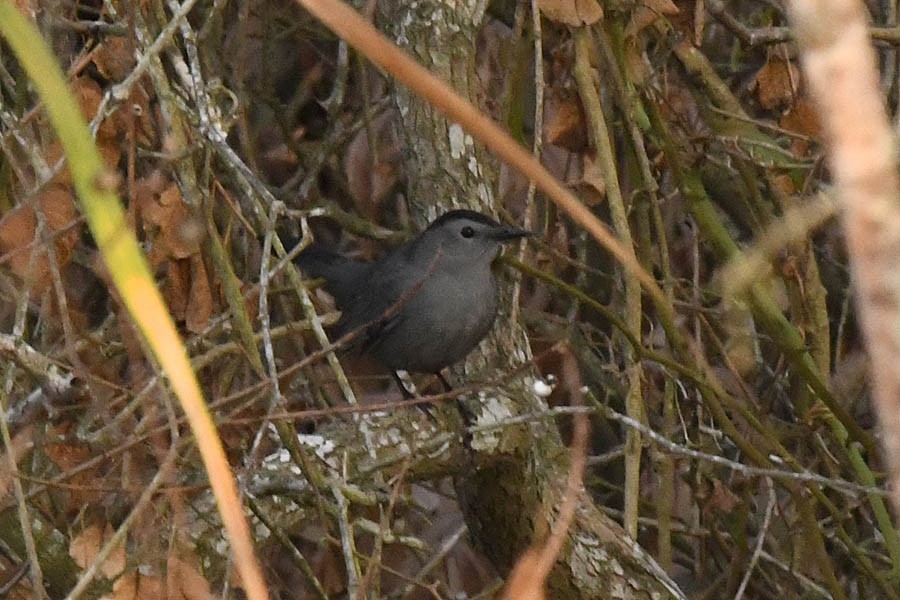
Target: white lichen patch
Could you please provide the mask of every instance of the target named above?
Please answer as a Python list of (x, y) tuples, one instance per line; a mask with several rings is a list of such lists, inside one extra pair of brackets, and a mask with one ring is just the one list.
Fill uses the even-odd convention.
[(568, 562), (575, 580), (586, 591), (600, 597), (619, 598), (614, 591), (611, 595), (607, 595), (612, 591), (609, 587), (608, 578), (604, 575), (609, 572), (618, 573), (622, 572), (622, 568), (614, 556), (610, 555), (595, 537), (573, 533), (574, 546), (569, 557)]
[(287, 449), (282, 448), (264, 457), (261, 462), (261, 471), (277, 473), (283, 472), (286, 466), (292, 474), (300, 476), (302, 473), (297, 465), (292, 465), (290, 453)]
[(313, 449), (317, 457), (325, 461), (335, 450), (335, 445), (333, 441), (320, 435), (316, 435), (298, 434), (297, 438), (300, 444), (302, 444)]
[(457, 123), (452, 123), (448, 129), (448, 138), (452, 159), (460, 159), (466, 152), (465, 133), (461, 126)]
[(228, 542), (224, 538), (220, 538), (215, 545), (215, 551), (218, 555), (223, 556), (229, 556), (229, 546)]
[[(507, 405), (497, 397), (481, 391), (478, 395), (481, 408), (477, 421), (478, 425), (491, 424), (510, 418), (512, 414)], [(472, 445), (474, 449), (482, 451), (489, 451), (497, 446), (501, 441), (499, 429), (492, 429), (487, 431), (478, 433), (473, 440)]]
[(371, 423), (378, 422), (387, 417), (387, 413), (383, 412), (374, 412), (365, 415), (361, 415), (356, 424), (359, 431), (363, 438), (367, 453), (369, 457), (374, 460), (377, 456), (377, 449), (389, 445), (396, 445), (403, 439), (399, 431), (395, 428), (385, 428), (380, 425), (373, 427)]
[[(480, 178), (481, 172), (477, 157), (471, 154), (467, 163), (467, 167), (470, 173), (476, 177)], [(484, 201), (488, 199), (485, 197), (486, 187), (482, 183), (478, 183), (478, 196)]]
[(478, 195), (481, 199), (485, 205), (490, 206), (493, 202), (493, 195), (489, 187), (482, 183), (478, 183), (477, 190)]
[(525, 349), (518, 345), (514, 350), (514, 356), (516, 363), (521, 364), (527, 362), (532, 358), (528, 355), (531, 354)]
[[(446, 442), (441, 444), (426, 454), (426, 458), (435, 458), (440, 456), (449, 450), (450, 446), (449, 440)], [(422, 441), (428, 441), (423, 439)]]
[(495, 422), (507, 419), (513, 416), (506, 402), (493, 395), (489, 395), (483, 391), (479, 391), (479, 398), (483, 407), (483, 417), (490, 422)]
[(408, 455), (411, 451), (404, 437), (401, 429), (397, 427), (388, 427), (378, 430), (380, 434), (376, 442), (377, 447), (393, 447), (405, 455)]

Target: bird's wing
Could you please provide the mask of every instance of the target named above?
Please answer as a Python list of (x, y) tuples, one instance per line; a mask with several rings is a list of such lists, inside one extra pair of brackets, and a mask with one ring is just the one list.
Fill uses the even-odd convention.
[(316, 278), (323, 278), (326, 282), (326, 288), (334, 297), (339, 307), (344, 307), (354, 303), (354, 297), (360, 293), (360, 284), (366, 277), (367, 272), (371, 269), (372, 263), (352, 260), (334, 251), (314, 243), (309, 246), (295, 258), (295, 264), (309, 276)]
[(366, 330), (361, 335), (359, 344), (364, 351), (372, 348), (383, 337), (403, 322), (403, 307), (416, 292), (419, 285), (416, 269), (397, 254), (376, 264), (358, 283), (358, 288), (346, 306), (339, 327), (340, 336), (362, 327)]

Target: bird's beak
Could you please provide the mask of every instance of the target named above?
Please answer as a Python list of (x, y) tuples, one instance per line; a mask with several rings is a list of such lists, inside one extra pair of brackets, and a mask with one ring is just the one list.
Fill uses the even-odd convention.
[(523, 237), (528, 237), (538, 235), (538, 233), (523, 229), (504, 227), (495, 229), (491, 234), (491, 236), (495, 241), (504, 242), (522, 238)]

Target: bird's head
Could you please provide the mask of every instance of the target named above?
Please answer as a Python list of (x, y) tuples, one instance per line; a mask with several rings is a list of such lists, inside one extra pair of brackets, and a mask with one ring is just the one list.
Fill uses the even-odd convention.
[(442, 215), (433, 221), (426, 230), (421, 233), (417, 250), (431, 254), (437, 252), (448, 259), (456, 261), (470, 261), (474, 263), (489, 263), (493, 261), (503, 243), (521, 238), (533, 234), (526, 230), (504, 226), (488, 216), (471, 210), (453, 210)]

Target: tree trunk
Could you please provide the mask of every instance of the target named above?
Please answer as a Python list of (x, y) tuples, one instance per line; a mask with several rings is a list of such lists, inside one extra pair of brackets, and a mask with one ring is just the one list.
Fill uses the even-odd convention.
[[(463, 463), (470, 467), (455, 474), (457, 493), (473, 540), (503, 574), (509, 572), (519, 555), (551, 528), (563, 493), (568, 466), (567, 450), (554, 423), (548, 419), (478, 433), (472, 443), (473, 458)], [(496, 213), (493, 191), (498, 172), (496, 165), (472, 139), (431, 106), (398, 85), (395, 95), (399, 116), (399, 135), (405, 146), (410, 207), (421, 225), (445, 210), (462, 207)], [(551, 598), (607, 598), (682, 597), (674, 584), (647, 554), (585, 497), (549, 582)], [(480, 86), (475, 75), (475, 39), (482, 20), (483, 2), (471, 1), (450, 3), (436, 1), (383, 3), (387, 11), (384, 21), (397, 43), (478, 107)], [(505, 381), (501, 376), (521, 367), (531, 356), (526, 336), (519, 325), (509, 320), (507, 310), (500, 318), (489, 339), (468, 360), (460, 373), (468, 381)], [(505, 383), (502, 389), (487, 390), (467, 403), (482, 425), (518, 415), (547, 411), (547, 405), (533, 392), (534, 371)]]

